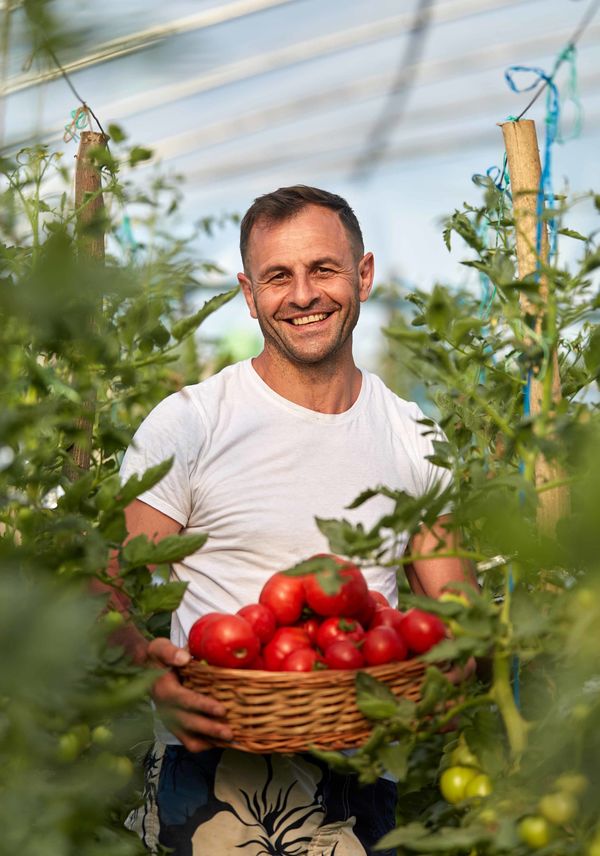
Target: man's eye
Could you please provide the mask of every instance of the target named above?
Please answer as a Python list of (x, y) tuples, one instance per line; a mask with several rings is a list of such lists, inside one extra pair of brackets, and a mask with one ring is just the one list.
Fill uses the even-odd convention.
[(271, 276), (270, 281), (273, 282), (283, 281), (286, 277), (286, 276), (285, 272), (279, 272)]
[(330, 274), (334, 272), (331, 269), (326, 267), (321, 266), (317, 268), (317, 273), (320, 274)]

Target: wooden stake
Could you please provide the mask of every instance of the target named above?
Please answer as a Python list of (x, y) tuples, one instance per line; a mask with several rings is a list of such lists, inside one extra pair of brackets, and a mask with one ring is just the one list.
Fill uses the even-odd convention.
[[(501, 125), (506, 149), (513, 201), (519, 276), (523, 278), (534, 273), (538, 266), (536, 243), (538, 225), (537, 204), (541, 175), (541, 166), (535, 124), (532, 120), (521, 120), (517, 122), (506, 122)], [(554, 531), (557, 521), (569, 512), (569, 487), (563, 486), (541, 492), (538, 510), (538, 523), (543, 530), (549, 533)], [(546, 276), (540, 275), (540, 291), (541, 305), (532, 303), (523, 291), (519, 297), (524, 314), (535, 317), (535, 331), (539, 334), (542, 329), (544, 313), (543, 307), (547, 299), (548, 285)], [(537, 456), (535, 474), (536, 486), (563, 479), (565, 474), (557, 464), (548, 462), (541, 454)], [(533, 375), (530, 384), (530, 412), (533, 417), (542, 411), (543, 383)], [(561, 399), (561, 387), (557, 352), (554, 348), (550, 370), (552, 374), (552, 400), (556, 405)], [(540, 258), (543, 263), (548, 260), (548, 239), (545, 221), (542, 226)]]
[[(90, 150), (97, 147), (105, 147), (109, 139), (104, 134), (90, 131), (82, 131), (76, 159), (75, 186), (75, 203), (77, 211), (77, 230), (79, 237), (79, 255), (103, 263), (105, 255), (105, 239), (103, 223), (104, 206), (100, 171), (90, 158)], [(82, 470), (89, 470), (95, 407), (95, 396), (90, 396), (83, 404), (84, 413), (77, 421), (76, 428), (82, 435), (82, 439), (71, 448), (71, 461), (66, 469), (68, 477), (72, 480), (78, 478)]]

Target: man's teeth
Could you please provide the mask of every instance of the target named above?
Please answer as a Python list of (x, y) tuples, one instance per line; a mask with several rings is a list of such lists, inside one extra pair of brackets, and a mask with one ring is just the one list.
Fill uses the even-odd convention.
[(326, 313), (317, 314), (295, 318), (292, 319), (292, 324), (296, 326), (312, 323), (326, 319), (329, 315)]

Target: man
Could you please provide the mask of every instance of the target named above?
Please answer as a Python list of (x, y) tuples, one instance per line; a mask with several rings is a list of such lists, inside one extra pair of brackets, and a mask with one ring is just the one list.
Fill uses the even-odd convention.
[[(181, 531), (209, 533), (205, 547), (172, 568), (174, 577), (189, 582), (182, 605), (173, 617), (171, 637), (147, 643), (130, 628), (125, 639), (134, 657), (166, 668), (154, 685), (153, 699), (169, 730), (158, 723), (158, 748), (149, 757), (149, 806), (136, 818), (150, 847), (157, 839), (178, 854), (259, 854), (360, 856), (394, 825), (395, 785), (385, 780), (362, 790), (351, 777), (339, 776), (305, 756), (257, 756), (212, 747), (211, 738), (232, 739), (220, 704), (182, 687), (171, 667), (187, 662), (186, 639), (193, 620), (211, 610), (234, 612), (246, 603), (256, 602), (262, 585), (272, 573), (329, 548), (313, 519), (345, 517), (370, 527), (391, 508), (386, 497), (376, 497), (351, 512), (346, 508), (362, 490), (382, 484), (418, 495), (446, 476), (425, 458), (432, 451), (431, 440), (422, 434), (417, 406), (398, 399), (372, 374), (357, 369), (352, 354), (352, 333), (373, 285), (374, 255), (365, 253), (360, 226), (348, 204), (338, 196), (313, 188), (297, 185), (258, 198), (242, 221), (240, 243), (244, 272), (237, 275), (251, 315), (259, 321), (265, 346), (258, 358), (231, 366), (216, 376), (166, 398), (141, 426), (122, 466), (125, 478), (173, 455), (173, 468), (158, 485), (131, 505), (126, 514), (129, 537), (142, 533), (158, 539)], [(459, 560), (427, 558), (415, 561), (409, 577), (414, 591), (436, 597), (446, 585), (468, 576)], [(397, 603), (395, 571), (384, 567), (367, 569), (368, 584)], [(421, 531), (412, 544), (413, 553), (428, 556), (442, 538), (452, 543), (441, 518), (435, 531)]]

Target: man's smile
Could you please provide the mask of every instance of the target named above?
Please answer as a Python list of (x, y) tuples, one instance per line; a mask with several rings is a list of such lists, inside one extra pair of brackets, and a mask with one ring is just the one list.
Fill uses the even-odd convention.
[(316, 314), (305, 315), (288, 319), (289, 323), (295, 326), (300, 326), (310, 324), (317, 322), (322, 321), (329, 317), (330, 313), (318, 313)]

